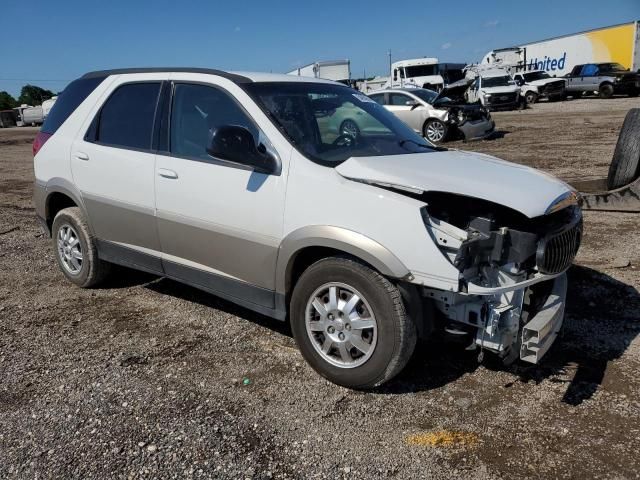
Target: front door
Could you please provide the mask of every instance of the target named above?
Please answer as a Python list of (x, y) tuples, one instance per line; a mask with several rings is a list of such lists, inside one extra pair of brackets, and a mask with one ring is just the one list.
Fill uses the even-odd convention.
[(422, 119), (419, 109), (423, 107), (413, 98), (406, 94), (394, 92), (390, 92), (388, 95), (388, 103), (386, 108), (397, 116), (401, 120), (413, 129), (417, 131), (420, 131), (422, 127), (421, 123)]
[(74, 181), (80, 190), (91, 227), (98, 238), (133, 250), (157, 253), (159, 266), (160, 250), (154, 217), (154, 189), (155, 155), (152, 151), (152, 135), (155, 113), (161, 85), (161, 81), (140, 81), (114, 86), (103, 106), (94, 114), (86, 132), (82, 131), (72, 145), (71, 154), (71, 164)]
[(218, 86), (176, 82), (173, 87), (168, 153), (157, 157), (155, 178), (157, 219), (158, 230), (163, 252), (163, 267), (168, 275), (233, 298), (250, 298), (252, 303), (273, 308), (274, 300), (276, 258), (282, 235), (286, 176), (257, 173), (247, 166), (214, 158), (206, 152), (214, 130), (225, 125), (244, 126), (251, 132), (257, 145), (268, 140), (247, 112), (228, 91)]

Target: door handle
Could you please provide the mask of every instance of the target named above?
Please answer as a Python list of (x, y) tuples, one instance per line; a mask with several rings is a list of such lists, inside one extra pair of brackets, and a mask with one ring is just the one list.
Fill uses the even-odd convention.
[(83, 152), (81, 152), (79, 151), (75, 153), (75, 157), (80, 160), (87, 161), (89, 160), (89, 155)]
[(177, 179), (178, 175), (175, 171), (167, 169), (161, 168), (159, 168), (158, 171), (159, 176), (169, 179)]

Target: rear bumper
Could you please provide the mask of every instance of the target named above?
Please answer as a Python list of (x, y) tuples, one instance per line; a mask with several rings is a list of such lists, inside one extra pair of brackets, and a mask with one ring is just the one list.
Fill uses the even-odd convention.
[(483, 119), (485, 120), (468, 121), (458, 127), (467, 141), (483, 139), (494, 133), (495, 129), (495, 124), (493, 120)]
[(542, 307), (528, 323), (522, 328), (521, 335), (521, 340), (520, 359), (526, 362), (536, 364), (547, 352), (553, 344), (559, 333), (563, 324), (567, 289), (567, 277), (565, 273), (555, 278), (552, 290), (547, 299)]

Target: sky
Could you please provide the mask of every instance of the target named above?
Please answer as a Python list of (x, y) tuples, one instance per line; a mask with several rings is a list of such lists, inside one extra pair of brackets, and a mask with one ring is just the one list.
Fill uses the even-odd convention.
[(32, 83), (57, 92), (72, 80), (91, 70), (125, 67), (163, 66), (188, 66), (250, 71), (285, 72), (318, 60), (350, 59), (352, 77), (388, 74), (388, 50), (394, 61), (427, 56), (450, 62), (477, 62), (490, 50), (569, 33), (640, 19), (640, 0), (542, 0), (517, 2), (508, 0), (430, 0), (397, 2), (373, 0), (362, 2), (346, 0), (298, 1), (133, 0), (83, 1), (0, 0), (1, 35), (0, 40), (0, 89), (17, 96), (23, 84)]

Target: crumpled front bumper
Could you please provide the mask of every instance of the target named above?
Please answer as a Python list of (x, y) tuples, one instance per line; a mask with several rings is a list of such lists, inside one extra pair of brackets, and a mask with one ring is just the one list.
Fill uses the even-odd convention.
[(495, 127), (494, 121), (489, 119), (482, 119), (484, 120), (468, 121), (458, 127), (467, 141), (483, 139), (494, 133)]
[(547, 299), (541, 308), (526, 325), (524, 325), (520, 333), (521, 339), (520, 359), (526, 362), (536, 364), (545, 355), (552, 345), (557, 337), (563, 324), (567, 289), (567, 275), (565, 273), (555, 278), (553, 288)]

